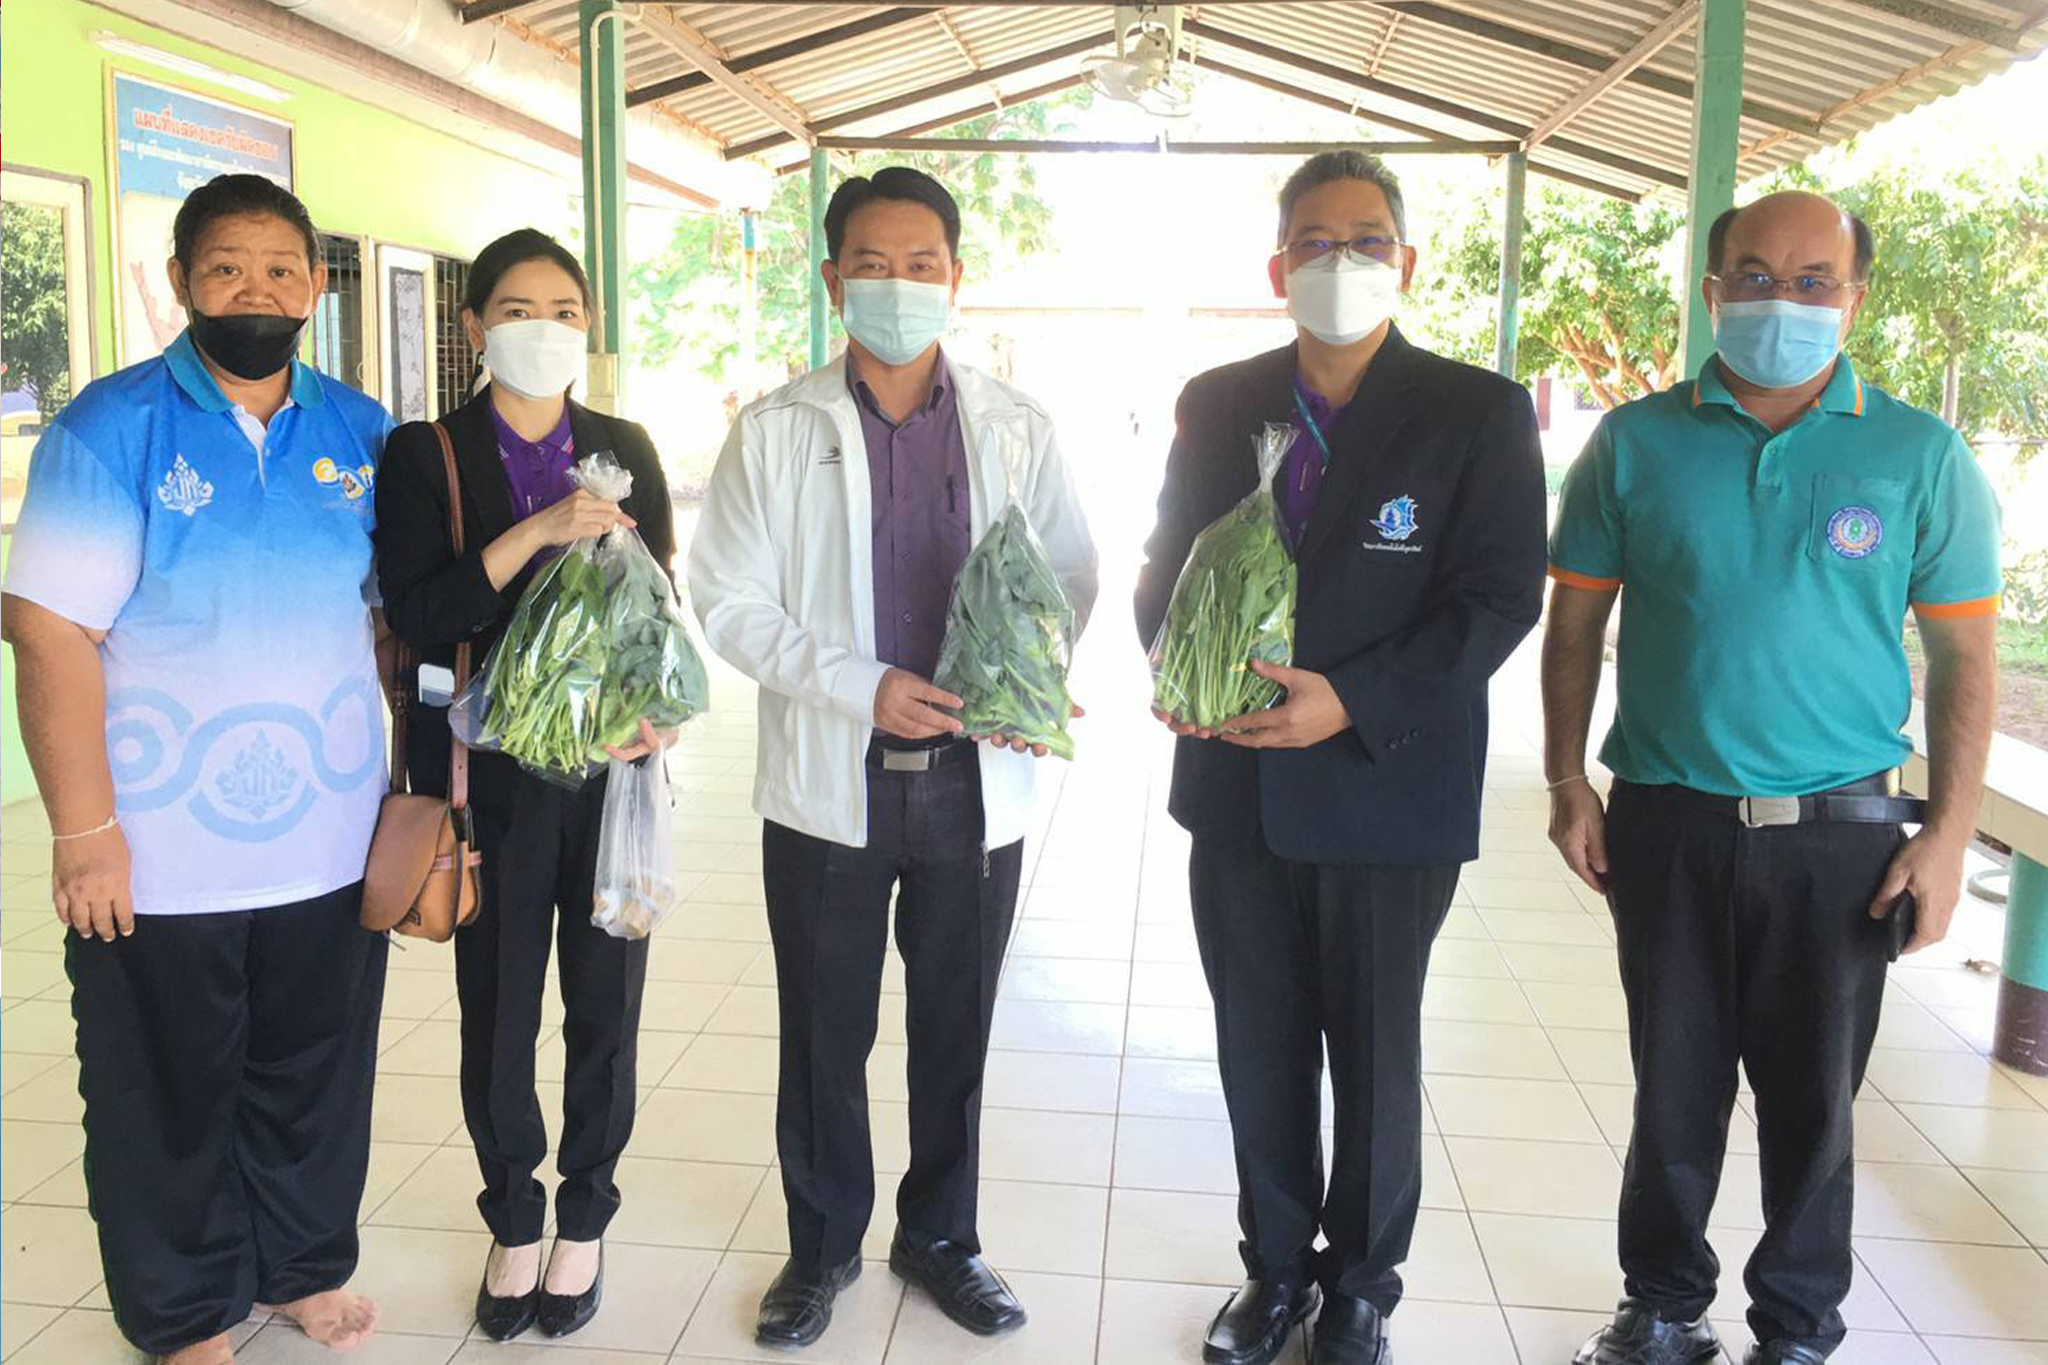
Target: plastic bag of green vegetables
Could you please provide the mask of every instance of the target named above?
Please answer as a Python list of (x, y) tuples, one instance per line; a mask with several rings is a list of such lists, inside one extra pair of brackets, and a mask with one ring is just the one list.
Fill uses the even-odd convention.
[(1283, 690), (1249, 668), (1254, 658), (1278, 665), (1291, 664), (1298, 574), (1284, 535), (1271, 485), (1296, 433), (1290, 425), (1268, 424), (1257, 441), (1259, 478), (1258, 488), (1197, 536), (1171, 596), (1167, 615), (1150, 655), (1156, 707), (1185, 723), (1206, 729), (1277, 703)]
[[(449, 709), (454, 735), (474, 748), (505, 752), (530, 771), (566, 785), (579, 785), (608, 762), (607, 746), (625, 747), (637, 741), (642, 717), (659, 730), (674, 729), (707, 707), (709, 688), (704, 666), (687, 634), (672, 584), (635, 531), (624, 526), (573, 543), (539, 570), (519, 600), (503, 635), (480, 671)], [(595, 452), (570, 470), (579, 487), (618, 502), (630, 491), (631, 477), (608, 452)]]
[(1005, 508), (966, 558), (954, 586), (933, 684), (963, 699), (959, 716), (967, 734), (1021, 738), (1071, 761), (1075, 752), (1067, 724), (1073, 708), (1066, 682), (1075, 628), (1074, 612), (1042, 543), (1031, 526), (1010, 477)]

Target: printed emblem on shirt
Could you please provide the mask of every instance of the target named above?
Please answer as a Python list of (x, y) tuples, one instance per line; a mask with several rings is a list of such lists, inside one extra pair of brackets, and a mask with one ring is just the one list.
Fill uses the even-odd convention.
[(1422, 544), (1410, 542), (1418, 528), (1417, 511), (1419, 505), (1413, 497), (1403, 494), (1383, 503), (1376, 518), (1371, 524), (1380, 538), (1379, 542), (1365, 541), (1361, 547), (1369, 550), (1400, 553), (1421, 553)]
[(1829, 520), (1826, 533), (1829, 545), (1839, 556), (1850, 559), (1862, 559), (1872, 554), (1882, 542), (1883, 532), (1881, 520), (1873, 509), (1864, 506), (1850, 505), (1837, 510)]
[(212, 483), (203, 479), (182, 455), (178, 455), (172, 468), (157, 489), (157, 498), (169, 511), (190, 517), (212, 501), (214, 490)]
[(818, 463), (822, 466), (838, 465), (842, 463), (842, 452), (840, 446), (832, 445)]
[(251, 821), (261, 821), (284, 805), (301, 783), (301, 775), (271, 743), (268, 735), (259, 730), (253, 740), (239, 751), (214, 780), (221, 803)]
[(323, 457), (312, 464), (312, 473), (315, 480), (323, 485), (337, 487), (349, 502), (359, 502), (366, 498), (373, 488), (375, 471), (372, 465), (364, 464), (351, 469), (339, 467), (332, 458)]

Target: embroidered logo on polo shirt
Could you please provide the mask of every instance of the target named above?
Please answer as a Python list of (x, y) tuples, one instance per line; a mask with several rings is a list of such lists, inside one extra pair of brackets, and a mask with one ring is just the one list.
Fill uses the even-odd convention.
[(337, 486), (350, 502), (358, 501), (368, 495), (374, 486), (374, 467), (366, 463), (353, 469), (340, 468), (332, 458), (323, 457), (312, 464), (311, 471), (316, 481), (326, 486)]
[(1850, 559), (1860, 559), (1870, 556), (1882, 543), (1883, 531), (1881, 520), (1872, 508), (1852, 505), (1837, 510), (1829, 520), (1826, 533), (1829, 545), (1839, 556)]
[(178, 455), (172, 468), (156, 490), (158, 499), (169, 511), (190, 517), (213, 500), (214, 486), (203, 479), (182, 455)]
[(1383, 540), (1405, 542), (1414, 534), (1418, 526), (1416, 515), (1418, 505), (1414, 499), (1407, 495), (1401, 495), (1383, 504), (1379, 511), (1378, 517), (1372, 524)]

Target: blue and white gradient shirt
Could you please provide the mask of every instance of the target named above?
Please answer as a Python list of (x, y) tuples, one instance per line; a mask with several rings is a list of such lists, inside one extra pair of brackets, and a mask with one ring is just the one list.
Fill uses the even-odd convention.
[(392, 421), (373, 399), (294, 361), (288, 402), (265, 427), (225, 398), (185, 333), (165, 353), (88, 385), (38, 440), (11, 549), (5, 590), (106, 636), (99, 649), (107, 688), (107, 741), (120, 820), (131, 850), (137, 913), (184, 914), (275, 907), (317, 897), (360, 880), (387, 772), (369, 603), (376, 466)]

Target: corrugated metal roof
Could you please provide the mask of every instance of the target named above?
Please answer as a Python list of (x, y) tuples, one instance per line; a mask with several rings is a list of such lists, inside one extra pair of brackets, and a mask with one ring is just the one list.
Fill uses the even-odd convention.
[[(1385, 0), (1381, 3), (1222, 3), (1184, 6), (1193, 57), (1452, 137), (1511, 138), (1543, 121), (1675, 11), (1678, 0)], [(738, 78), (816, 133), (889, 136), (1077, 74), (1092, 36), (1107, 51), (1111, 5), (960, 4), (922, 7), (783, 3), (660, 5), (673, 25), (742, 71)], [(1970, 84), (2048, 46), (2048, 0), (1750, 0), (1743, 128), (1744, 176), (1764, 173)], [(1532, 160), (1633, 195), (1683, 182), (1690, 160), (1691, 35), (1689, 29), (1564, 124)], [(690, 86), (649, 100), (735, 155), (787, 163), (800, 144), (752, 103), (695, 75), (696, 66), (646, 23), (633, 26), (627, 49), (629, 92), (684, 80)], [(572, 54), (578, 42), (575, 0), (539, 0), (512, 13), (514, 30)], [(850, 25), (867, 31), (824, 42)]]

